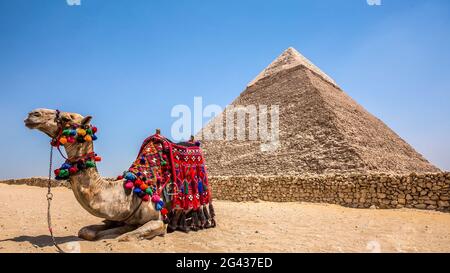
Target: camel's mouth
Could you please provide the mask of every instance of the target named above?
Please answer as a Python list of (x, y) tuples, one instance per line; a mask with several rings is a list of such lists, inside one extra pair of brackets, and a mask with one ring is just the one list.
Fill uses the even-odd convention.
[(30, 129), (36, 129), (41, 123), (34, 120), (30, 118), (28, 118), (24, 120), (25, 126)]

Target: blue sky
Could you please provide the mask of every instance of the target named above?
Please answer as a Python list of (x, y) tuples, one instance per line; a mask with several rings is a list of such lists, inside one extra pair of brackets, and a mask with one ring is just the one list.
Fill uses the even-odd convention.
[(291, 0), (241, 0), (211, 1), (81, 0), (81, 6), (68, 6), (65, 0), (0, 0), (0, 118), (3, 129), (0, 135), (0, 149), (3, 155), (0, 166), (0, 178), (46, 176), (48, 165), (49, 139), (39, 132), (26, 129), (22, 121), (31, 109), (42, 107), (94, 115), (93, 123), (100, 129), (96, 150), (105, 160), (98, 166), (103, 175), (115, 176), (128, 167), (135, 157), (142, 140), (157, 128), (168, 134), (175, 119), (169, 115), (174, 104), (193, 105), (193, 96), (202, 96), (205, 104), (227, 105), (245, 88), (246, 84), (287, 47), (293, 46), (333, 78), (349, 95), (382, 120), (428, 159), (442, 169), (450, 170), (450, 124), (448, 120), (450, 116), (450, 0), (421, 1), (417, 0), (381, 0), (382, 6), (369, 6), (365, 0)]

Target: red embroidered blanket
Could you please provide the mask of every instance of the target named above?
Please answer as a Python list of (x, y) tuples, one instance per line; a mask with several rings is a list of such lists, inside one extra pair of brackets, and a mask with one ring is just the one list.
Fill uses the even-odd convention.
[(135, 161), (124, 175), (130, 185), (125, 187), (130, 189), (145, 201), (151, 201), (155, 203), (158, 210), (165, 208), (169, 211), (174, 209), (197, 210), (200, 206), (209, 204), (211, 197), (211, 191), (209, 186), (205, 163), (199, 141), (195, 143), (189, 142), (181, 144), (176, 144), (159, 134), (155, 134), (145, 139), (141, 147), (138, 155)]

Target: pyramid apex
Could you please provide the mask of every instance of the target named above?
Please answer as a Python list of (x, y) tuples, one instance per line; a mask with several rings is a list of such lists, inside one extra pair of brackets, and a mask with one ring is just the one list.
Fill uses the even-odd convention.
[(280, 55), (267, 67), (253, 80), (246, 86), (254, 85), (258, 81), (263, 78), (273, 75), (281, 71), (289, 69), (298, 66), (302, 65), (321, 76), (327, 81), (337, 86), (336, 82), (330, 77), (322, 71), (310, 61), (306, 58), (293, 47), (289, 47)]

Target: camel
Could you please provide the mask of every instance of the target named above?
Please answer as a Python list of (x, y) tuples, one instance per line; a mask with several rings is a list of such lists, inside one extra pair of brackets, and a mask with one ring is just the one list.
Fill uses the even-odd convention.
[[(157, 236), (165, 236), (169, 226), (170, 231), (181, 230), (188, 233), (189, 227), (184, 223), (178, 224), (182, 215), (186, 218), (188, 211), (175, 210), (168, 221), (164, 222), (160, 213), (151, 202), (144, 202), (133, 194), (127, 194), (124, 188), (124, 179), (120, 178), (114, 181), (107, 180), (101, 177), (96, 168), (88, 168), (70, 176), (69, 181), (76, 199), (86, 211), (93, 215), (105, 219), (103, 225), (92, 225), (81, 228), (78, 234), (80, 238), (91, 241), (109, 238), (116, 238), (120, 241), (127, 241), (143, 239), (151, 239)], [(61, 128), (61, 124), (76, 124), (82, 126), (88, 126), (93, 118), (89, 116), (85, 117), (79, 114), (41, 108), (32, 111), (24, 121), (26, 127), (39, 130), (53, 139), (57, 138)], [(76, 142), (63, 144), (68, 159), (79, 158), (94, 151), (93, 141), (81, 143)], [(200, 228), (215, 227), (214, 213), (211, 203), (209, 208), (211, 215)]]

